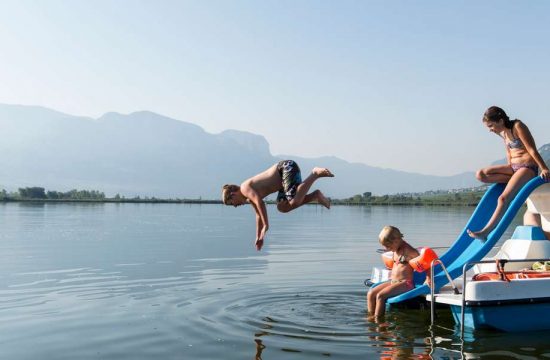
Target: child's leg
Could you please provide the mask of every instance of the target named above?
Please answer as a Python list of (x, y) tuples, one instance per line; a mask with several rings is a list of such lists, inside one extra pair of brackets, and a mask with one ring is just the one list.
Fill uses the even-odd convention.
[(431, 286), (431, 269), (427, 269), (426, 272), (426, 280), (425, 278), (424, 284), (428, 284), (426, 285)]
[(484, 228), (478, 231), (467, 230), (470, 236), (479, 239), (485, 239), (493, 229), (501, 218), (510, 203), (521, 188), (525, 184), (535, 176), (533, 170), (526, 168), (521, 168), (514, 173), (508, 182), (503, 192), (499, 197), (497, 202), (497, 206), (492, 216)]
[(330, 202), (324, 195), (320, 190), (316, 190), (304, 196), (302, 203), (298, 204), (293, 201), (290, 202), (286, 200), (280, 201), (277, 205), (278, 211), (285, 213), (295, 209), (301, 206), (301, 205), (316, 201), (328, 209), (330, 208)]
[(510, 180), (514, 173), (510, 165), (497, 165), (493, 166), (489, 166), (478, 171), (477, 170), (476, 177), (479, 181), (486, 183), (506, 183)]
[(386, 300), (391, 297), (395, 296), (410, 290), (410, 286), (405, 281), (401, 281), (403, 282), (393, 283), (386, 287), (381, 291), (377, 293), (376, 300), (376, 305), (374, 315), (377, 317), (383, 316), (385, 312)]
[(333, 177), (334, 175), (328, 169), (324, 168), (319, 168), (317, 167), (312, 170), (312, 172), (302, 183), (297, 186), (296, 190), (296, 194), (292, 200), (288, 201), (290, 207), (289, 211), (294, 209), (302, 205), (316, 200), (324, 206), (328, 208), (330, 207), (330, 203), (326, 197), (318, 190), (308, 194), (308, 192), (315, 181), (316, 180), (321, 177)]
[(371, 288), (367, 294), (367, 311), (369, 315), (373, 315), (375, 311), (376, 307), (376, 298), (379, 292), (383, 290), (385, 288), (391, 285), (391, 283), (389, 282), (385, 282), (373, 288)]

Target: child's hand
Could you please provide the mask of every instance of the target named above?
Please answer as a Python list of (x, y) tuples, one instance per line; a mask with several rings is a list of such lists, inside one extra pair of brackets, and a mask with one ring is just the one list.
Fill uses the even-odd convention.
[(256, 240), (256, 242), (255, 242), (257, 250), (260, 251), (263, 246), (265, 236), (268, 229), (268, 227), (267, 226), (263, 226), (259, 236)]
[(541, 171), (540, 176), (541, 178), (547, 182), (550, 180), (550, 173), (548, 169), (545, 169)]

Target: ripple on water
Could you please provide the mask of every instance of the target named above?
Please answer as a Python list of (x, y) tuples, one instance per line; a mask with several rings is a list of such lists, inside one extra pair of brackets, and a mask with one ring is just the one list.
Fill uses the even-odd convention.
[(186, 325), (193, 329), (194, 337), (201, 338), (215, 336), (222, 339), (239, 338), (256, 342), (261, 349), (267, 345), (285, 351), (293, 351), (319, 353), (326, 355), (332, 353), (337, 347), (340, 354), (345, 353), (344, 348), (363, 346), (367, 335), (365, 331), (364, 304), (364, 293), (334, 290), (330, 291), (319, 291), (319, 287), (309, 290), (270, 286), (244, 291), (237, 286), (235, 289), (209, 293), (177, 305), (182, 307), (187, 315)]

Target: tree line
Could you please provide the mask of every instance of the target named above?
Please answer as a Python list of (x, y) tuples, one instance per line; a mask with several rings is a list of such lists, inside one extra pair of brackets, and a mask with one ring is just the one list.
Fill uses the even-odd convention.
[(46, 191), (46, 189), (42, 187), (23, 187), (25, 188), (20, 188), (15, 192), (7, 192), (4, 188), (0, 193), (0, 200), (105, 200), (106, 198), (105, 193), (95, 190), (80, 190), (74, 189), (66, 192), (54, 191)]
[[(409, 193), (375, 196), (370, 192), (366, 192), (342, 199), (331, 199), (332, 205), (356, 205), (360, 206), (377, 205), (397, 205), (430, 206), (434, 205), (447, 206), (455, 205), (468, 206), (474, 206), (478, 204), (487, 187), (478, 187), (480, 188), (458, 190), (453, 192), (447, 191), (430, 191), (422, 193)], [(153, 197), (144, 197), (136, 196), (132, 198), (127, 198), (118, 194), (113, 197), (109, 198), (101, 191), (93, 190), (80, 190), (74, 189), (66, 192), (54, 191), (47, 191), (42, 187), (24, 187), (15, 192), (7, 192), (4, 188), (0, 192), (0, 201), (85, 201), (108, 202), (143, 202), (166, 203), (211, 203), (216, 204), (221, 203), (221, 200), (185, 199), (160, 199)], [(266, 201), (269, 203), (275, 203), (272, 201)]]
[(213, 204), (221, 203), (221, 200), (185, 199), (161, 199), (154, 197), (146, 197), (136, 196), (129, 198), (117, 194), (113, 197), (108, 197), (102, 192), (95, 190), (80, 190), (74, 189), (66, 192), (56, 191), (47, 191), (42, 187), (23, 187), (14, 192), (9, 192), (4, 189), (0, 190), (0, 201), (74, 201), (93, 202), (150, 203), (215, 203)]
[(486, 187), (480, 187), (478, 188), (461, 190), (452, 192), (448, 191), (430, 191), (422, 193), (410, 193), (374, 196), (370, 191), (355, 195), (349, 198), (331, 200), (332, 204), (337, 205), (398, 205), (429, 206), (436, 205), (445, 206), (457, 205), (464, 206), (475, 206), (478, 204), (486, 190)]

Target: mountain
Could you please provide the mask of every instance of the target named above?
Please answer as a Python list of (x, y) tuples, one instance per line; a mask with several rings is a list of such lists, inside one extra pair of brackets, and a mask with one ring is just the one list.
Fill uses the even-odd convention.
[(265, 137), (236, 130), (228, 130), (218, 134), (208, 133), (197, 125), (145, 111), (128, 114), (108, 113), (98, 119), (68, 115), (41, 107), (13, 105), (0, 105), (0, 130), (3, 136), (0, 145), (0, 188), (11, 190), (28, 186), (42, 186), (49, 190), (67, 191), (73, 188), (104, 191), (109, 197), (117, 193), (127, 196), (146, 196), (214, 199), (219, 197), (221, 186), (226, 183), (239, 183), (283, 158), (294, 158), (300, 165), (304, 177), (315, 166), (328, 167), (338, 176), (332, 180), (323, 179), (315, 184), (332, 197), (343, 198), (368, 191), (374, 194), (383, 194), (469, 187), (479, 185), (471, 172), (452, 176), (431, 176), (379, 168), (357, 163), (352, 163), (333, 157), (309, 159), (292, 156), (273, 156)]
[(548, 165), (550, 161), (550, 144), (545, 144), (538, 149), (546, 164)]

